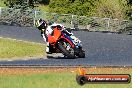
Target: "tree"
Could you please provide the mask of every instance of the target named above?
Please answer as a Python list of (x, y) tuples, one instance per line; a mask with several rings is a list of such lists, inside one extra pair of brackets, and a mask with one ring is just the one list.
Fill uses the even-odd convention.
[(8, 8), (13, 8), (14, 7), (18, 9), (19, 8), (25, 8), (32, 7), (33, 9), (34, 5), (34, 0), (4, 0), (4, 4), (6, 4), (6, 6), (10, 7)]
[(132, 0), (127, 0), (128, 5), (132, 5)]
[(50, 0), (33, 0), (37, 3), (47, 5), (49, 4)]
[(63, 13), (68, 14), (83, 15), (91, 16), (93, 13), (92, 13), (94, 9), (95, 6), (96, 8), (96, 1), (99, 1), (97, 0), (51, 0), (49, 4), (50, 10), (50, 12)]

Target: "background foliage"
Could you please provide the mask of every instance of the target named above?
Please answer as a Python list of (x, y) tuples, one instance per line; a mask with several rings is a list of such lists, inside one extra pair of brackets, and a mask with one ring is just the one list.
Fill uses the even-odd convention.
[(69, 13), (77, 15), (81, 15), (82, 17), (82, 15), (91, 16), (94, 14), (94, 9), (95, 11), (96, 4), (98, 0), (51, 0), (49, 5), (50, 9), (50, 12), (64, 13), (69, 14)]
[(8, 7), (13, 7), (17, 5), (19, 5), (25, 7), (29, 7), (34, 8), (36, 4), (37, 6), (39, 4), (44, 5), (48, 5), (49, 9), (48, 8), (49, 12), (53, 12), (61, 14), (71, 14), (83, 16), (89, 16), (102, 17), (117, 18), (122, 20), (123, 19), (127, 19), (125, 18), (132, 19), (132, 15), (131, 17), (132, 11), (132, 0), (111, 0), (113, 1), (109, 0), (3, 0)]
[(111, 0), (113, 1), (109, 0), (50, 0), (50, 1), (49, 5), (50, 9), (51, 12), (62, 13), (69, 13), (79, 15), (92, 16), (103, 17), (107, 17), (114, 18), (123, 19), (128, 17), (128, 12), (132, 10), (132, 0)]

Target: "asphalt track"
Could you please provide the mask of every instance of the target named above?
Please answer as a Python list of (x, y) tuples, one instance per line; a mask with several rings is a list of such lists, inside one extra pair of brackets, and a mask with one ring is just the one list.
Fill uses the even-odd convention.
[[(1, 66), (6, 65), (13, 65), (20, 66), (18, 65), (27, 66), (39, 65), (48, 66), (73, 66), (77, 65), (90, 66), (132, 66), (132, 36), (130, 35), (115, 34), (107, 33), (92, 32), (80, 31), (74, 31), (74, 34), (82, 41), (83, 47), (86, 52), (86, 58), (69, 59), (61, 58), (52, 58), (48, 59), (44, 58), (39, 58), (27, 60), (23, 60), (5, 61), (0, 61), (0, 64)], [(35, 28), (27, 27), (20, 27), (10, 26), (0, 25), (0, 37), (4, 37), (16, 39), (21, 40), (30, 41), (39, 43), (43, 43), (43, 41), (38, 30), (35, 30)]]

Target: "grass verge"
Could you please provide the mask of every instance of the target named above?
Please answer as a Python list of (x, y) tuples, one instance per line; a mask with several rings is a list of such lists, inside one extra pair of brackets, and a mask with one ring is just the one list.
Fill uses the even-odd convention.
[(16, 58), (31, 57), (43, 57), (45, 54), (44, 50), (45, 46), (46, 45), (39, 44), (28, 42), (13, 40), (12, 39), (0, 38), (0, 59), (3, 60), (1, 59), (5, 59), (9, 58), (7, 59), (11, 58), (9, 59), (13, 58), (11, 59)]
[[(64, 68), (58, 68), (54, 69), (48, 68), (50, 69), (44, 68), (0, 68), (0, 88), (81, 88), (114, 88), (112, 87), (119, 88), (132, 88), (132, 83), (128, 84), (86, 84), (82, 86), (81, 86), (77, 84), (75, 79), (76, 75), (76, 68)], [(86, 70), (88, 74), (122, 74), (128, 74), (132, 75), (132, 68), (87, 68)]]

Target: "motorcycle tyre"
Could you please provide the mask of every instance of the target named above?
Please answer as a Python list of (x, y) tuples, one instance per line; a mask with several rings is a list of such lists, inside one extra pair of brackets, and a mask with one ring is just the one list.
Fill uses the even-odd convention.
[(71, 55), (63, 46), (61, 42), (59, 42), (58, 47), (62, 52), (64, 55), (65, 56), (68, 58), (73, 59), (75, 59), (75, 55)]
[(85, 58), (85, 51), (81, 50), (78, 55), (79, 58)]

